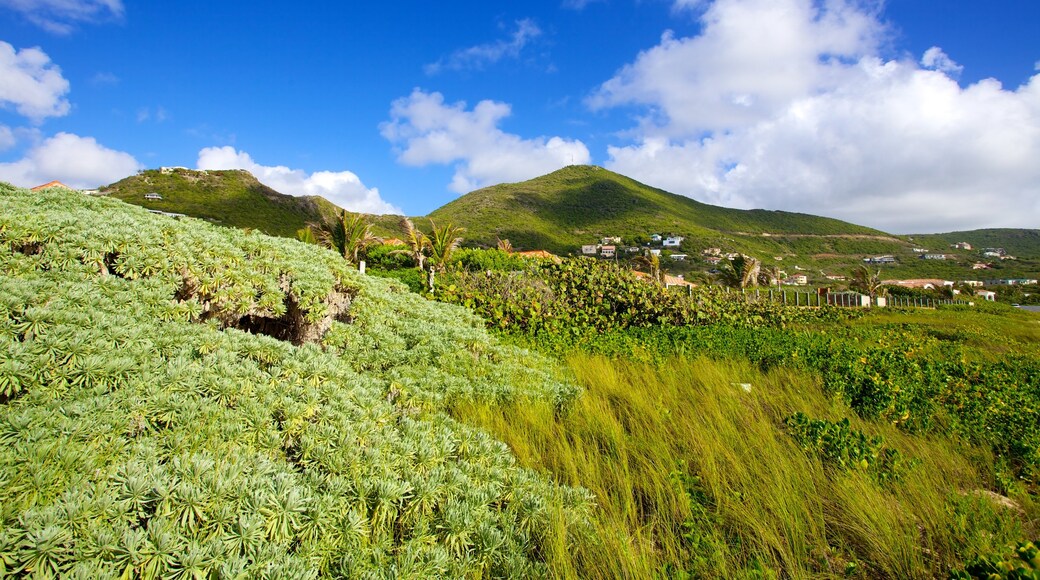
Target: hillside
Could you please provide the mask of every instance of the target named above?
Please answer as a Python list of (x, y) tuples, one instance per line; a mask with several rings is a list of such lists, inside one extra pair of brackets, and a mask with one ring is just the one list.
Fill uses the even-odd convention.
[[(335, 214), (341, 208), (320, 196), (298, 197), (281, 193), (261, 183), (249, 172), (242, 170), (221, 170), (203, 171), (175, 168), (171, 170), (146, 170), (100, 189), (101, 194), (150, 209), (198, 217), (219, 225), (253, 229), (272, 235), (291, 237), (309, 222), (317, 222)], [(395, 227), (398, 216), (372, 216), (378, 224)], [(162, 200), (149, 200), (144, 197), (146, 193), (157, 193), (162, 196)], [(387, 227), (383, 227), (376, 233), (388, 233)]]
[(832, 241), (860, 235), (888, 247), (901, 247), (904, 243), (882, 232), (833, 219), (780, 211), (730, 209), (706, 204), (652, 187), (597, 166), (569, 166), (547, 175), (519, 183), (497, 185), (472, 192), (432, 212), (429, 217), (465, 226), (470, 240), (492, 245), (497, 238), (510, 239), (517, 248), (542, 248), (563, 253), (574, 252), (583, 244), (591, 243), (603, 236), (620, 236), (628, 240), (653, 233), (681, 235), (705, 244), (715, 244), (738, 239), (743, 246), (778, 252), (790, 249), (784, 234), (798, 234), (804, 246), (807, 234), (818, 239), (811, 245), (822, 252)]
[(519, 397), (562, 405), (577, 395), (577, 387), (554, 378), (554, 365), (541, 356), (503, 345), (483, 329), (483, 322), (463, 309), (426, 300), (389, 281), (361, 276), (334, 253), (292, 240), (157, 215), (118, 201), (56, 190), (35, 192), (0, 186), (0, 442), (0, 577), (371, 578), (392, 571), (403, 577), (545, 577), (545, 558), (568, 539), (554, 537), (552, 521), (584, 522), (591, 508), (586, 492), (553, 484), (548, 478), (520, 467), (503, 444), (448, 417), (447, 406), (464, 402), (495, 404)]

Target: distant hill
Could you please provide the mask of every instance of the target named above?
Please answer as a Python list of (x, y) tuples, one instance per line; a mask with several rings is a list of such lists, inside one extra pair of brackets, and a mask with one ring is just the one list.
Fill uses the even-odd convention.
[(945, 233), (916, 235), (910, 236), (914, 241), (938, 252), (944, 251), (954, 244), (962, 242), (967, 242), (972, 245), (974, 251), (980, 251), (986, 248), (1002, 248), (1009, 254), (1019, 258), (1032, 259), (1040, 258), (1040, 229), (982, 229), (978, 230)]
[[(330, 218), (340, 211), (339, 207), (321, 196), (295, 196), (283, 194), (261, 183), (247, 170), (193, 170), (181, 168), (169, 168), (144, 171), (102, 188), (101, 194), (154, 210), (183, 214), (204, 219), (216, 224), (241, 228), (249, 228), (273, 235), (291, 237), (308, 223)], [(380, 224), (394, 225), (400, 217), (388, 216), (378, 220)], [(162, 199), (156, 200), (144, 198), (147, 193), (158, 193)]]
[(780, 211), (730, 209), (706, 204), (649, 186), (624, 176), (596, 166), (569, 166), (544, 176), (520, 183), (501, 184), (474, 191), (432, 212), (429, 217), (437, 221), (448, 221), (466, 227), (468, 240), (493, 244), (496, 238), (510, 239), (515, 247), (547, 249), (558, 252), (567, 252), (605, 236), (620, 236), (626, 240), (651, 234), (678, 235), (708, 243), (717, 243), (742, 237), (742, 246), (782, 249), (785, 235), (855, 237), (903, 245), (902, 241), (880, 231), (830, 218)]
[[(804, 271), (822, 280), (824, 274), (847, 274), (867, 256), (894, 255), (898, 263), (884, 267), (890, 277), (1006, 277), (1035, 276), (1040, 257), (1040, 230), (995, 229), (900, 237), (832, 218), (783, 211), (730, 209), (707, 204), (649, 186), (597, 166), (571, 166), (525, 182), (496, 185), (471, 192), (432, 212), (428, 217), (440, 225), (448, 222), (465, 227), (466, 246), (494, 246), (498, 239), (508, 239), (517, 250), (547, 250), (562, 255), (579, 253), (581, 245), (597, 243), (603, 237), (621, 236), (624, 245), (634, 245), (654, 234), (684, 236), (682, 251), (698, 255), (703, 248), (719, 248), (724, 252), (744, 252), (791, 272)], [(252, 229), (292, 238), (298, 229), (336, 214), (341, 209), (321, 196), (299, 197), (278, 193), (243, 170), (199, 171), (179, 168), (145, 171), (100, 189), (102, 194), (151, 209), (184, 214), (226, 226)], [(981, 259), (979, 247), (1003, 248), (1020, 259), (993, 263), (994, 271), (969, 274), (972, 264)], [(400, 216), (367, 216), (377, 236), (401, 237)], [(675, 273), (704, 271), (711, 267), (692, 256), (692, 261), (669, 264)], [(916, 247), (949, 254), (946, 261), (921, 260)], [(965, 240), (977, 248), (971, 251), (952, 250), (949, 245)], [(426, 231), (430, 226), (426, 218), (416, 217), (415, 224)], [(146, 200), (146, 193), (158, 193), (162, 200)]]

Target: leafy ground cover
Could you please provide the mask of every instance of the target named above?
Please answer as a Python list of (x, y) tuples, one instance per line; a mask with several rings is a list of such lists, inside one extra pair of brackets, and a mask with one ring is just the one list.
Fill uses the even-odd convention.
[(483, 432), (454, 421), (445, 412), (449, 404), (535, 399), (560, 408), (575, 398), (577, 387), (556, 377), (546, 359), (489, 338), (480, 320), (463, 310), (425, 300), (394, 283), (357, 275), (333, 254), (300, 243), (154, 215), (114, 201), (58, 192), (33, 193), (4, 187), (0, 197), (0, 417), (0, 575), (99, 577), (194, 577), (545, 576), (548, 556), (580, 537), (591, 516), (592, 498), (579, 488), (561, 487), (519, 465), (506, 447)]

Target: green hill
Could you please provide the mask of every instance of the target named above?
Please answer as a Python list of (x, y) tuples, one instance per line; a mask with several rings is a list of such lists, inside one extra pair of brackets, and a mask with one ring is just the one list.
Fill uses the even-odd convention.
[(765, 251), (790, 250), (791, 241), (785, 238), (788, 234), (801, 236), (799, 244), (805, 245), (805, 236), (809, 235), (820, 238), (813, 245), (814, 250), (825, 250), (829, 240), (857, 237), (903, 246), (902, 242), (880, 231), (828, 218), (780, 211), (730, 209), (706, 204), (642, 184), (629, 178), (596, 166), (569, 166), (547, 175), (519, 183), (497, 185), (472, 192), (432, 212), (429, 217), (467, 227), (468, 240), (492, 245), (496, 238), (510, 239), (516, 247), (546, 249), (560, 253), (576, 252), (582, 244), (593, 243), (603, 236), (621, 236), (628, 243), (636, 237), (653, 234), (680, 235), (696, 243), (717, 244), (740, 239), (739, 246)]
[[(258, 230), (271, 235), (293, 237), (297, 230), (312, 222), (318, 222), (335, 214), (340, 208), (321, 196), (293, 196), (280, 193), (261, 183), (249, 172), (242, 170), (195, 170), (175, 168), (163, 170), (147, 170), (102, 188), (99, 193), (153, 210), (190, 215), (221, 225)], [(388, 233), (398, 220), (399, 216), (371, 216), (379, 226), (377, 233)], [(158, 193), (163, 199), (151, 200), (144, 198), (147, 193)]]

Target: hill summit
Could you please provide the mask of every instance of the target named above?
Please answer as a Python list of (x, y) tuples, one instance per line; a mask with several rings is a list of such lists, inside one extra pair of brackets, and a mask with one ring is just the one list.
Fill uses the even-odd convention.
[(582, 165), (566, 167), (546, 175), (520, 183), (502, 184), (476, 190), (432, 212), (429, 217), (437, 221), (448, 221), (466, 227), (468, 240), (493, 244), (496, 238), (510, 239), (516, 247), (546, 249), (558, 252), (567, 252), (605, 236), (619, 236), (627, 240), (654, 233), (680, 235), (712, 244), (727, 236), (761, 236), (793, 234), (879, 236), (890, 237), (880, 231), (830, 218), (780, 211), (730, 209), (711, 205), (658, 189), (600, 167)]
[(272, 235), (290, 237), (309, 222), (319, 221), (339, 210), (336, 205), (320, 196), (294, 196), (281, 193), (263, 184), (246, 170), (194, 170), (178, 167), (165, 167), (158, 169), (146, 170), (102, 188), (99, 193), (157, 211), (181, 213), (226, 226), (256, 229)]

